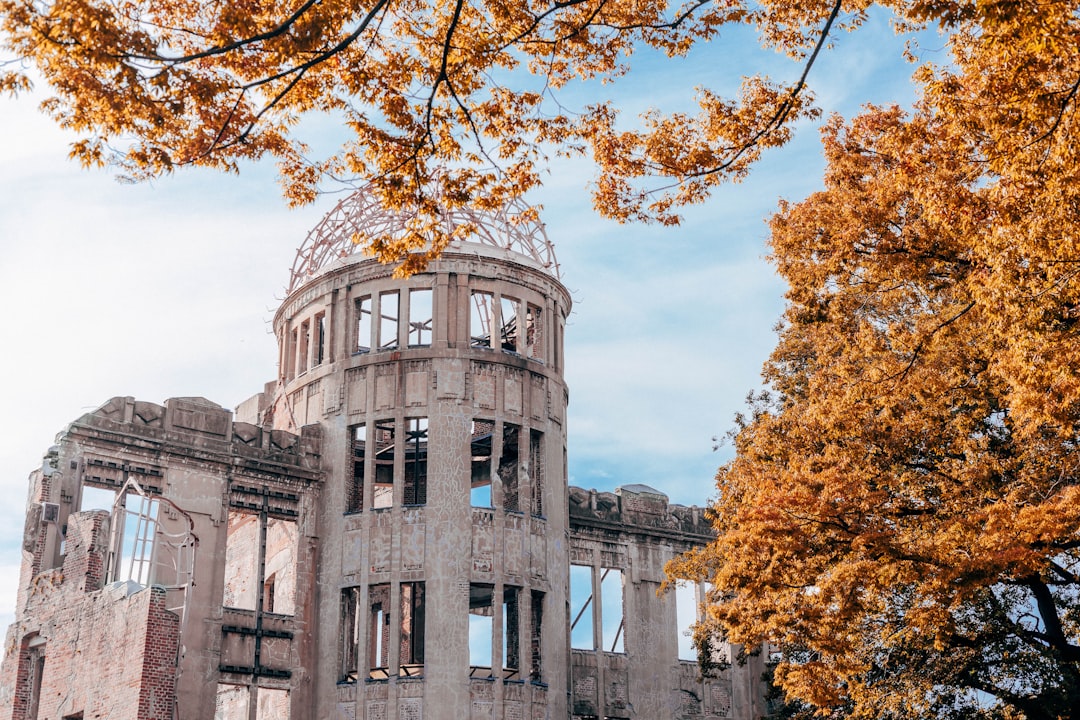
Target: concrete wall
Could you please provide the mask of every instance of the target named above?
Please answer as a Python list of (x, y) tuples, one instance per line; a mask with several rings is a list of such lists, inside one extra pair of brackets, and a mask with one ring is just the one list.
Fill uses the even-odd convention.
[[(318, 593), (325, 603), (316, 642), (321, 648), (314, 671), (316, 717), (365, 718), (565, 717), (566, 478), (564, 465), (566, 388), (562, 380), (561, 333), (570, 301), (564, 288), (548, 274), (522, 262), (450, 252), (423, 273), (406, 280), (391, 278), (388, 269), (371, 262), (348, 262), (310, 282), (286, 300), (276, 318), (284, 383), (270, 409), (276, 426), (287, 429), (315, 421), (323, 426), (326, 492), (321, 495), (322, 540)], [(492, 668), (469, 668), (470, 586), (490, 586), (493, 599)], [(536, 662), (526, 637), (518, 669), (503, 671), (502, 598), (519, 592), (518, 635), (529, 636), (534, 618), (544, 623)], [(392, 639), (408, 631), (401, 597), (406, 583), (424, 584), (424, 662), (418, 667), (403, 660), (406, 650)], [(490, 507), (471, 508), (473, 422), (491, 425)], [(410, 421), (425, 419), (426, 497), (419, 503), (404, 483)], [(390, 626), (386, 667), (368, 661), (374, 639), (368, 618), (372, 588), (387, 588)], [(374, 461), (376, 425), (395, 431), (392, 499), (375, 502), (377, 473)], [(333, 603), (344, 596), (361, 599), (355, 640), (359, 669), (342, 682), (343, 613)], [(415, 340), (414, 291), (431, 291), (430, 335)], [(367, 434), (360, 490), (349, 490), (357, 468), (352, 439), (359, 424)], [(370, 338), (361, 326), (362, 313), (399, 316), (399, 323), (383, 322)], [(486, 329), (478, 329), (474, 292), (490, 300)], [(516, 441), (518, 450), (508, 467), (498, 467), (504, 444)], [(498, 330), (511, 321), (530, 330), (508, 340)], [(395, 292), (391, 314), (379, 307)], [(350, 492), (364, 497), (358, 508), (350, 504)], [(534, 613), (531, 603), (542, 598), (545, 609)], [(480, 347), (475, 337), (486, 333), (491, 340)]]
[[(68, 427), (31, 483), (16, 622), (8, 631), (9, 652), (0, 673), (0, 717), (30, 718), (33, 707), (27, 696), (40, 687), (37, 718), (108, 717), (201, 719), (214, 716), (215, 693), (206, 691), (222, 680), (253, 687), (262, 684), (292, 690), (292, 667), (303, 667), (302, 642), (292, 642), (314, 611), (314, 499), (319, 487), (319, 429), (311, 428), (298, 435), (233, 422), (229, 412), (201, 398), (173, 398), (163, 406), (116, 397)], [(223, 609), (229, 510), (262, 519), (263, 523), (287, 522), (298, 527), (288, 580), (295, 588), (292, 615), (266, 618), (276, 633), (261, 653), (263, 617), (260, 607), (238, 620)], [(232, 636), (259, 636), (246, 655), (227, 657)], [(25, 662), (43, 646), (45, 660), (40, 680), (34, 679)], [(80, 513), (79, 507), (94, 494), (108, 509)], [(289, 696), (310, 703), (302, 689)], [(137, 530), (140, 519), (145, 529), (140, 546)], [(57, 512), (55, 519), (44, 520), (46, 510)], [(128, 499), (112, 506), (118, 494)]]
[[(677, 554), (711, 541), (714, 532), (699, 508), (668, 505), (668, 497), (644, 485), (629, 485), (610, 493), (569, 488), (570, 564), (591, 569), (593, 580), (589, 607), (595, 639), (591, 648), (571, 650), (571, 713), (574, 718), (730, 718), (734, 720), (754, 720), (767, 714), (760, 680), (763, 667), (762, 658), (753, 658), (745, 665), (734, 664), (711, 678), (702, 678), (695, 661), (679, 660), (679, 631), (674, 589), (661, 593), (665, 564)], [(610, 641), (601, 645), (600, 638), (609, 633), (610, 619), (603, 615), (611, 590), (620, 593), (625, 626), (621, 646), (612, 652)], [(622, 572), (622, 588), (601, 587), (600, 580), (608, 570)], [(729, 659), (735, 655), (734, 648), (721, 642), (718, 647)], [(577, 615), (581, 594), (573, 593), (571, 615)]]

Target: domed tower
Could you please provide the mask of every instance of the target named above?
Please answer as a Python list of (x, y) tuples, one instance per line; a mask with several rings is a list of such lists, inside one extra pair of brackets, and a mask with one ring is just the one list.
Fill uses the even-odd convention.
[(448, 216), (447, 223), (476, 228), (469, 241), (455, 243), (423, 273), (394, 279), (391, 268), (354, 253), (353, 236), (402, 230), (406, 220), (384, 210), (363, 190), (344, 200), (314, 229), (298, 252), (287, 297), (273, 319), (280, 350), (280, 378), (272, 413), (275, 428), (291, 430), (310, 424), (322, 425), (324, 482), (318, 501), (317, 627), (307, 629), (305, 679), (294, 678), (294, 688), (307, 683), (315, 717), (440, 720), (567, 717), (567, 558), (566, 405), (562, 337), (571, 299), (559, 279), (550, 241), (524, 205), (486, 216)]

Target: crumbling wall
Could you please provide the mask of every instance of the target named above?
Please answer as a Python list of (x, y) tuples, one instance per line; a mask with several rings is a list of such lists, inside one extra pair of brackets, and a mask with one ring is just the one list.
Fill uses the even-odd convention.
[[(313, 510), (320, 474), (318, 427), (294, 434), (232, 421), (230, 412), (201, 398), (173, 398), (163, 406), (116, 397), (70, 425), (31, 482), (17, 620), (8, 633), (9, 654), (0, 670), (0, 718), (65, 718), (69, 716), (179, 720), (203, 720), (215, 714), (215, 694), (205, 691), (222, 679), (245, 689), (254, 713), (258, 688), (271, 686), (259, 702), (272, 713), (293, 702), (310, 703), (300, 676), (294, 689), (291, 670), (313, 664), (311, 642), (292, 641), (314, 617), (313, 576), (317, 514)], [(226, 590), (229, 517), (247, 518), (261, 533), (269, 527), (266, 558), (258, 531), (240, 549), (253, 566), (251, 611), (225, 611), (222, 606), (235, 601)], [(79, 513), (84, 494), (97, 506), (111, 509)]]
[[(714, 533), (701, 508), (670, 505), (665, 495), (644, 485), (627, 485), (611, 493), (569, 488), (571, 587), (571, 622), (586, 622), (591, 638), (572, 631), (571, 672), (571, 709), (573, 718), (655, 718), (715, 720), (755, 720), (763, 713), (761, 663), (753, 660), (745, 666), (726, 668), (711, 678), (701, 678), (696, 662), (679, 659), (679, 628), (675, 591), (658, 592), (665, 578), (664, 565), (675, 555), (711, 541)], [(619, 643), (609, 615), (619, 613), (624, 633)], [(609, 596), (620, 592), (621, 606)], [(621, 575), (621, 589), (610, 579)], [(730, 657), (733, 649), (724, 647)]]
[[(62, 567), (42, 571), (31, 580), (19, 619), (8, 631), (8, 651), (2, 673), (12, 701), (9, 718), (16, 720), (32, 717), (57, 720), (82, 712), (84, 717), (109, 717), (118, 720), (172, 720), (179, 633), (178, 617), (165, 609), (166, 596), (162, 588), (139, 588), (127, 582), (102, 587), (101, 574), (110, 530), (108, 514), (102, 511), (74, 514), (68, 518), (67, 553)], [(29, 665), (33, 657), (44, 657), (37, 678)]]

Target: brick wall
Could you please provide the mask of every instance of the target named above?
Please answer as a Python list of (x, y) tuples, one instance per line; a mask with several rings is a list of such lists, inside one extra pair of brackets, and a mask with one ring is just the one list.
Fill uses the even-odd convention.
[(179, 618), (165, 609), (166, 593), (162, 588), (150, 588), (151, 597), (146, 626), (146, 636), (143, 658), (138, 720), (171, 720), (175, 702), (176, 661), (179, 638)]
[(14, 720), (24, 720), (27, 715), (31, 699), (31, 687), (32, 655), (28, 647), (28, 637), (21, 642), (15, 661), (17, 665), (15, 690), (12, 697), (12, 711), (10, 717)]
[(101, 511), (75, 514), (69, 517), (68, 550), (63, 569), (41, 572), (32, 582), (24, 611), (8, 636), (19, 643), (17, 668), (4, 681), (12, 684), (10, 714), (0, 706), (0, 718), (24, 719), (27, 713), (33, 653), (25, 645), (36, 634), (46, 642), (37, 651), (44, 652), (45, 662), (40, 684), (39, 720), (56, 720), (82, 712), (84, 717), (107, 717), (113, 720), (171, 720), (174, 701), (179, 618), (165, 609), (165, 591), (161, 588), (145, 588), (125, 583), (101, 587), (109, 527), (107, 514)]

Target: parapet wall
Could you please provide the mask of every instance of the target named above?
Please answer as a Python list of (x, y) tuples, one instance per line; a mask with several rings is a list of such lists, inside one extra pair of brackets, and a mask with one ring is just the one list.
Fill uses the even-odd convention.
[(645, 485), (636, 484), (619, 487), (613, 493), (589, 490), (571, 486), (569, 490), (569, 512), (571, 527), (617, 530), (623, 527), (626, 531), (700, 544), (707, 542), (716, 535), (702, 508), (670, 504), (666, 495)]
[(288, 465), (291, 471), (296, 469), (318, 472), (320, 468), (321, 429), (315, 425), (302, 428), (299, 434), (262, 427), (250, 423), (234, 421), (231, 412), (204, 398), (174, 398), (167, 400), (163, 406), (126, 397), (114, 397), (96, 410), (81, 417), (69, 425), (67, 432), (86, 431), (118, 432), (153, 443), (181, 448), (184, 454), (224, 454), (261, 466)]

